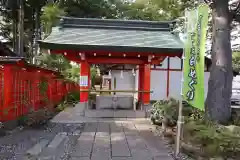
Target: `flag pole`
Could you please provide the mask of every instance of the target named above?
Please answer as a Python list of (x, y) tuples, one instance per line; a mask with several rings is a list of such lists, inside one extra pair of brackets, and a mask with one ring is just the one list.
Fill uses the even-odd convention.
[[(183, 108), (183, 90), (184, 78), (184, 74), (183, 69), (182, 67), (182, 71), (181, 86), (181, 91), (180, 93), (181, 97), (179, 102), (179, 106), (177, 126), (176, 144), (176, 147), (175, 156), (178, 157), (180, 152), (181, 145), (182, 129), (184, 122), (184, 118), (182, 114)], [(184, 66), (184, 62), (185, 60), (184, 51), (182, 56), (183, 62), (183, 68)]]
[[(181, 88), (180, 91), (180, 97), (178, 113), (177, 127), (176, 144), (175, 152), (175, 156), (178, 157), (180, 152), (181, 146), (181, 139), (183, 131), (184, 118), (182, 113), (183, 111), (183, 95), (184, 75), (184, 71), (185, 55), (185, 43), (186, 37), (184, 37), (184, 45), (182, 57), (182, 72), (180, 88)], [(187, 32), (187, 21), (186, 23), (187, 17), (186, 19), (187, 13), (186, 15), (187, 11), (186, 9), (185, 12), (185, 17), (183, 18), (185, 18), (184, 22), (185, 20), (184, 32), (184, 36), (186, 36)]]

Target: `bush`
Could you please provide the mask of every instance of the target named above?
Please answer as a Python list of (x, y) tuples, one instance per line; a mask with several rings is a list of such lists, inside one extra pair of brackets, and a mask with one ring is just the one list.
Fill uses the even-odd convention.
[(73, 91), (75, 92), (71, 92), (67, 94), (65, 101), (65, 103), (72, 104), (78, 103), (80, 100), (80, 91)]
[(174, 126), (172, 125), (176, 125), (177, 120), (177, 116), (179, 103), (178, 101), (172, 98), (168, 100), (161, 100), (154, 103), (152, 108), (150, 112), (151, 114), (150, 118), (154, 124), (162, 124), (163, 120), (165, 120), (167, 125)]
[(209, 157), (207, 158), (213, 157), (220, 156), (224, 158), (236, 158), (236, 156), (240, 156), (240, 130), (239, 128), (232, 131), (227, 127), (221, 126), (223, 127), (219, 127), (217, 124), (209, 123), (208, 124), (202, 121), (189, 121), (188, 123), (184, 125), (183, 133), (184, 139), (183, 139), (185, 143), (190, 144), (194, 146), (198, 146), (203, 153), (205, 157)]
[[(236, 126), (223, 126), (204, 119), (205, 113), (187, 104), (183, 104), (183, 116), (185, 116), (185, 123), (183, 126), (182, 148), (184, 152), (191, 156), (195, 159), (199, 159), (200, 157), (204, 159), (212, 159), (210, 158), (223, 159), (229, 158), (236, 159), (240, 159), (240, 127)], [(172, 127), (176, 125), (178, 117), (179, 102), (175, 99), (171, 98), (172, 99), (159, 101), (153, 104), (151, 111), (151, 120), (156, 124), (162, 124), (162, 131), (163, 135), (170, 135), (172, 142), (176, 141), (175, 140), (175, 134), (172, 128), (165, 129), (168, 127)], [(239, 122), (239, 116), (233, 114), (233, 118), (235, 123)]]
[[(179, 101), (173, 98), (168, 99), (170, 100), (162, 100), (158, 101), (152, 105), (152, 109), (150, 110), (151, 114), (150, 118), (154, 124), (161, 124), (164, 119), (168, 120), (166, 121), (167, 125), (172, 126), (176, 125), (178, 119)], [(186, 104), (184, 105), (183, 106), (183, 116), (188, 116), (195, 115), (196, 109)]]
[(31, 111), (26, 115), (19, 117), (18, 121), (19, 125), (29, 126), (34, 127), (36, 126), (37, 127), (44, 124), (48, 122), (48, 120), (52, 118), (54, 114), (46, 107), (41, 109), (40, 109), (36, 111)]

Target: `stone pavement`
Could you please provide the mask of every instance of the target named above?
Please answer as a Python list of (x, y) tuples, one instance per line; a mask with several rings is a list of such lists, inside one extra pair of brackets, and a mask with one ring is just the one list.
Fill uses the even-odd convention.
[(154, 138), (148, 127), (140, 124), (118, 123), (100, 122), (95, 123), (88, 123), (86, 124), (82, 133), (78, 139), (75, 146), (70, 154), (71, 160), (173, 160), (173, 158), (169, 155), (168, 151), (161, 142), (159, 142), (158, 138), (154, 139)]
[(29, 154), (29, 160), (35, 157), (39, 159), (50, 160), (58, 159), (77, 160), (173, 160), (173, 158), (169, 155), (168, 151), (158, 137), (154, 137), (149, 129), (149, 125), (145, 124), (115, 122), (113, 121), (99, 121), (97, 122), (90, 122), (86, 123), (82, 131), (78, 130), (73, 131), (71, 135), (73, 140), (70, 147), (66, 145), (66, 142), (70, 140), (70, 134), (65, 132), (61, 132), (57, 134), (51, 142), (44, 140), (41, 141), (26, 152)]
[(63, 124), (58, 123), (56, 124), (51, 123), (46, 129), (27, 129), (25, 130), (7, 137), (0, 137), (0, 159), (3, 160), (174, 160), (169, 154), (169, 151), (163, 144), (160, 138), (153, 135), (150, 128), (153, 128), (146, 119), (139, 121), (135, 120), (123, 121), (118, 121), (111, 119), (100, 119), (97, 121), (87, 122), (84, 124), (75, 123), (71, 124), (67, 123)]

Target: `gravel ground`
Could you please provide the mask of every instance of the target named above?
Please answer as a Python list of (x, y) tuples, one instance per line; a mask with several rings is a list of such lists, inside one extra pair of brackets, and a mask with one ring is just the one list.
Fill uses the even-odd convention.
[[(180, 153), (179, 157), (176, 157), (175, 154), (175, 149), (173, 145), (169, 143), (170, 141), (170, 139), (166, 137), (163, 137), (162, 139), (167, 148), (170, 150), (170, 154), (176, 159), (174, 160), (194, 160), (194, 159), (183, 153)], [(161, 136), (161, 128), (160, 126), (156, 126), (155, 133), (156, 135)]]
[[(42, 139), (51, 140), (54, 138), (57, 133), (62, 132), (66, 132), (70, 135), (74, 133), (74, 131), (78, 128), (83, 128), (84, 124), (73, 124), (75, 125), (69, 124), (58, 124), (50, 123), (46, 125), (36, 129), (30, 128), (24, 128), (26, 129), (19, 127), (20, 128), (14, 130), (11, 134), (9, 134), (6, 136), (0, 137), (0, 160), (23, 160), (24, 155), (27, 150), (37, 143)], [(69, 144), (66, 144), (65, 152), (67, 152), (71, 145), (73, 145), (70, 143), (74, 141), (74, 137), (72, 135), (73, 139), (69, 135), (70, 139)]]

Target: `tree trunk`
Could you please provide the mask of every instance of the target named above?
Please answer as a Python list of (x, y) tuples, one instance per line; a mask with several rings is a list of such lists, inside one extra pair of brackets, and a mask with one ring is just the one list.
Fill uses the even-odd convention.
[(13, 37), (13, 50), (16, 54), (18, 52), (18, 48), (17, 43), (18, 45), (17, 40), (17, 15), (16, 10), (14, 10), (12, 11), (13, 23), (12, 21), (13, 25), (12, 23)]
[(210, 73), (210, 76), (208, 84), (208, 93), (206, 103), (206, 112), (209, 119), (217, 122), (221, 124), (226, 124), (230, 120), (231, 116), (231, 104), (232, 82), (233, 78), (232, 63), (232, 54), (230, 38), (230, 28), (231, 20), (229, 15), (228, 2), (227, 0), (215, 0), (214, 3), (212, 13), (213, 34), (212, 53), (211, 52), (212, 58), (212, 65)]
[(19, 3), (19, 13), (18, 17), (19, 15), (18, 31), (18, 47), (19, 47), (18, 51), (20, 56), (22, 57), (26, 56), (24, 54), (24, 7), (23, 9), (24, 5), (24, 0), (20, 0)]

